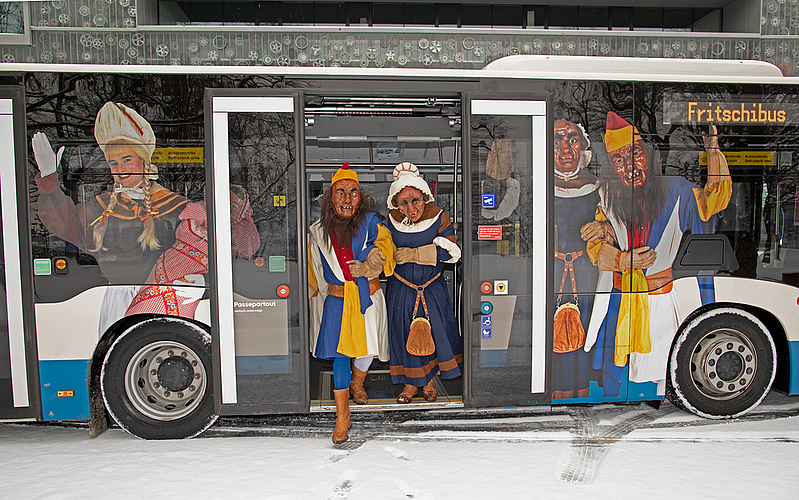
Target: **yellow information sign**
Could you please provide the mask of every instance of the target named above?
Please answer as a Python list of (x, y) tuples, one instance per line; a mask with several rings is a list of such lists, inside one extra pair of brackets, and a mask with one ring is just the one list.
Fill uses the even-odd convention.
[[(775, 164), (775, 152), (726, 152), (725, 150), (724, 154), (729, 165), (744, 166), (767, 166)], [(707, 153), (703, 153), (700, 158), (700, 165), (707, 165)]]
[(204, 163), (203, 152), (203, 148), (156, 148), (153, 154), (151, 162), (156, 163)]

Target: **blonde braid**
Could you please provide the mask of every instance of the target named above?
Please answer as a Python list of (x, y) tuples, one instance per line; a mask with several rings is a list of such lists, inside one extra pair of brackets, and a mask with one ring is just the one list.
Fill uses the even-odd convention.
[(143, 251), (157, 250), (161, 247), (156, 237), (154, 218), (151, 214), (152, 210), (151, 203), (151, 194), (152, 184), (149, 178), (145, 176), (143, 189), (144, 195), (142, 202), (142, 207), (146, 215), (143, 224), (143, 231), (137, 240), (140, 244)]
[[(90, 248), (89, 251), (95, 253), (107, 249), (103, 246), (104, 238), (108, 223), (108, 218), (104, 213), (94, 226), (93, 233), (93, 239), (95, 244), (95, 248)], [(110, 193), (110, 197), (108, 205), (104, 212), (112, 212), (117, 202), (117, 194), (114, 188)]]

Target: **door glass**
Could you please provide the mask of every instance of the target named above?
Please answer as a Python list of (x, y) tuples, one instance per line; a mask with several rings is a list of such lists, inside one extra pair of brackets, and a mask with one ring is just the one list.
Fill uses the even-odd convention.
[(293, 97), (268, 97), (228, 98), (223, 97), (214, 99), (214, 195), (216, 219), (220, 355), (223, 403), (235, 403), (250, 412), (267, 411), (276, 404), (285, 412), (288, 405), (304, 406), (304, 365), (301, 359), (298, 260), (296, 178), (296, 130)]
[(480, 404), (512, 400), (520, 402), (532, 401), (545, 390), (546, 300), (546, 199), (545, 103), (533, 101), (507, 101), (473, 100), (471, 104), (470, 144), (469, 149), (471, 170), (473, 255), (470, 264), (473, 270), (470, 281), (472, 325), (471, 334), (472, 361), (471, 370), (472, 403)]

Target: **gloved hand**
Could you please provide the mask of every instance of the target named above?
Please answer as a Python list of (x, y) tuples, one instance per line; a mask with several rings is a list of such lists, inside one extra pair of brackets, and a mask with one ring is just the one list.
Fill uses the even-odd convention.
[(353, 277), (365, 277), (369, 279), (375, 278), (379, 276), (383, 269), (385, 260), (385, 256), (378, 248), (373, 248), (368, 255), (365, 262), (361, 262), (357, 260), (348, 261), (349, 269)]
[(41, 177), (45, 177), (56, 172), (57, 166), (60, 163), (64, 149), (64, 146), (60, 147), (57, 153), (54, 153), (47, 137), (43, 132), (37, 132), (32, 139), (32, 147), (35, 159), (40, 172)]
[(401, 247), (396, 250), (394, 254), (395, 261), (398, 265), (411, 262), (423, 265), (435, 265), (437, 262), (437, 248), (435, 244), (429, 244), (417, 248)]
[(590, 243), (596, 240), (602, 240), (614, 244), (617, 242), (614, 230), (609, 222), (591, 221), (581, 227), (581, 236), (583, 240)]

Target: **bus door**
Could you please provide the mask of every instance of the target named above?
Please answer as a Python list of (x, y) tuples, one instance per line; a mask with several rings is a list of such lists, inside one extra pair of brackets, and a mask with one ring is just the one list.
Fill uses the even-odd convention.
[(464, 299), (467, 318), (464, 323), (464, 340), (469, 376), (466, 392), (466, 406), (493, 406), (547, 402), (548, 397), (550, 334), (554, 307), (548, 285), (551, 280), (550, 249), (554, 247), (548, 214), (551, 177), (548, 159), (552, 149), (548, 140), (547, 100), (526, 96), (489, 96), (469, 94), (464, 115), (464, 137), (467, 142), (464, 150), (465, 180), (466, 219), (464, 223)]
[(308, 302), (301, 271), (306, 262), (298, 239), (306, 234), (298, 229), (298, 213), (304, 213), (305, 198), (297, 193), (302, 151), (298, 146), (301, 135), (301, 92), (292, 90), (265, 92), (210, 89), (206, 92), (208, 171), (209, 263), (216, 408), (220, 415), (308, 411), (307, 380), (307, 339), (300, 333), (308, 330), (300, 307)]
[[(436, 205), (445, 211), (456, 228), (456, 235), (460, 242), (461, 193), (461, 94), (450, 91), (428, 90), (424, 92), (344, 93), (306, 94), (304, 113), (304, 147), (309, 203), (305, 228), (321, 216), (320, 198), (329, 187), (336, 171), (345, 161), (358, 175), (360, 188), (364, 191), (372, 211), (383, 221), (388, 216), (387, 199), (395, 166), (403, 162), (412, 162), (430, 187)], [(458, 407), (462, 405), (462, 377), (446, 380), (438, 376), (433, 379), (438, 394), (436, 402), (429, 403), (419, 396), (409, 405), (397, 403), (396, 398), (404, 385), (392, 383), (389, 360), (372, 360), (364, 385), (369, 395), (368, 404), (363, 407), (372, 410), (406, 408)], [(309, 354), (311, 411), (333, 410), (333, 388), (332, 361), (315, 358)], [(458, 317), (461, 264), (444, 264), (443, 276)], [(380, 281), (385, 289), (387, 279), (383, 276)]]
[(32, 278), (30, 257), (30, 241), (28, 233), (27, 186), (26, 172), (24, 106), (21, 88), (13, 87), (0, 87), (0, 150), (8, 153), (0, 164), (0, 205), (2, 212), (0, 219), (0, 270), (0, 342), (0, 418), (32, 418), (40, 415), (36, 345), (34, 335), (32, 305)]

